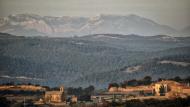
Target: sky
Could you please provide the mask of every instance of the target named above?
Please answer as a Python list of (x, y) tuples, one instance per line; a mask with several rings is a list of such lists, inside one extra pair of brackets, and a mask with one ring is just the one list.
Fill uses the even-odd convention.
[(163, 24), (168, 25), (176, 29), (182, 29), (187, 26), (190, 26), (190, 0), (0, 0), (0, 17), (9, 16), (7, 15), (14, 14), (19, 14), (28, 13), (37, 14), (43, 16), (79, 16), (90, 17), (95, 16), (101, 14), (113, 14), (122, 15), (135, 14), (143, 17), (148, 18), (160, 24)]

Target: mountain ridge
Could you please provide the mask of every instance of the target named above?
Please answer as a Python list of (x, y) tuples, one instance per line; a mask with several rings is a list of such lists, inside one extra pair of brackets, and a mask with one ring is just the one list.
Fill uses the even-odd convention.
[(104, 33), (117, 34), (125, 34), (123, 35), (133, 34), (147, 36), (158, 35), (162, 34), (174, 36), (185, 36), (180, 32), (166, 25), (162, 25), (155, 22), (149, 19), (139, 16), (133, 14), (129, 15), (106, 15), (102, 14), (97, 16), (91, 17), (78, 17), (64, 16), (60, 17), (46, 16), (41, 16), (33, 14), (18, 14), (16, 15), (10, 15), (6, 17), (0, 19), (0, 32), (8, 33), (16, 35), (25, 36), (40, 36), (61, 37), (65, 37), (80, 36), (87, 35)]

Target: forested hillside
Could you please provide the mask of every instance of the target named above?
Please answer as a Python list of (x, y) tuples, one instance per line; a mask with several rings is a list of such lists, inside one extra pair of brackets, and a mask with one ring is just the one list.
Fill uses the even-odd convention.
[(0, 78), (1, 82), (7, 82), (11, 81), (20, 82), (30, 82), (44, 85), (57, 86), (63, 84), (66, 86), (83, 86), (94, 85), (99, 88), (107, 87), (108, 83), (115, 82), (137, 78), (142, 78), (145, 76), (152, 76), (154, 80), (160, 77), (168, 78), (178, 76), (185, 77), (190, 75), (190, 38), (186, 37), (172, 37), (165, 35), (160, 35), (147, 37), (135, 35), (100, 34), (89, 35), (81, 37), (61, 38), (35, 37), (22, 37), (1, 33), (0, 36)]

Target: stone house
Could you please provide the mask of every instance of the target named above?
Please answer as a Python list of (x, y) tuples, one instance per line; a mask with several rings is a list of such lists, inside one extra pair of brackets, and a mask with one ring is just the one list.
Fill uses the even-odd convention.
[(156, 95), (160, 95), (160, 90), (162, 86), (164, 88), (164, 92), (162, 94), (169, 92), (168, 91), (168, 84), (166, 83), (156, 83), (155, 86), (155, 91)]
[(77, 103), (78, 99), (76, 95), (75, 97), (74, 94), (71, 99), (72, 104), (73, 103)]
[(45, 98), (44, 99), (46, 103), (60, 103), (65, 101), (64, 89), (63, 85), (61, 88), (60, 86), (60, 91), (46, 91), (45, 94)]

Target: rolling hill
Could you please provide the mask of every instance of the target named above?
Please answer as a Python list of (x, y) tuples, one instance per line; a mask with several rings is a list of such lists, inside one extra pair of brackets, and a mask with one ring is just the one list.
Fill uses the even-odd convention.
[[(172, 77), (179, 76), (183, 77), (190, 76), (190, 66), (181, 66), (178, 64), (190, 63), (190, 37), (173, 37), (165, 35), (147, 36), (132, 35), (110, 34), (98, 34), (88, 35), (80, 37), (70, 37), (64, 38), (56, 37), (52, 38), (48, 37), (32, 37), (16, 36), (8, 34), (2, 33), (0, 35), (0, 78), (1, 82), (7, 82), (11, 81), (20, 82), (30, 82), (38, 84), (53, 86), (58, 86), (62, 84), (66, 86), (72, 86), (76, 87), (80, 86), (84, 87), (90, 85), (94, 85), (98, 88), (103, 88), (107, 87), (107, 84), (111, 82), (118, 82), (135, 78), (138, 79), (148, 75), (155, 79), (162, 77), (168, 78)], [(164, 61), (170, 61), (170, 63), (159, 63)]]

